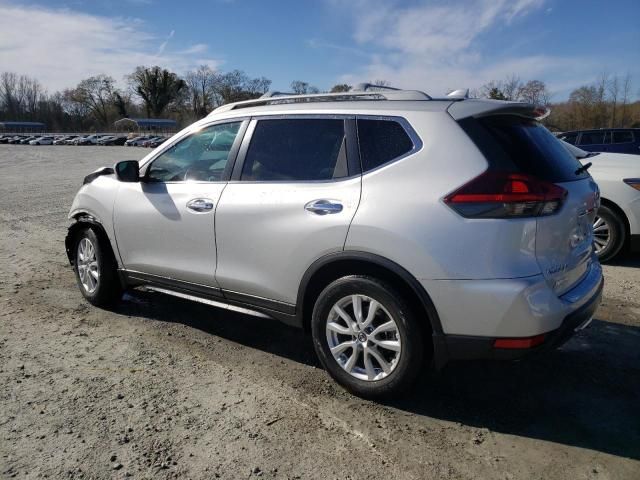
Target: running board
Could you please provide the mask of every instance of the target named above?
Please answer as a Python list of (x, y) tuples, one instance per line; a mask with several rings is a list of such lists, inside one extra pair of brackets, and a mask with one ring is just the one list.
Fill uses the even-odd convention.
[(168, 289), (149, 285), (144, 285), (140, 287), (148, 290), (170, 295), (180, 298), (201, 303), (220, 308), (232, 311), (250, 315), (262, 318), (272, 318), (272, 317), (263, 313), (253, 310), (241, 307), (218, 301), (213, 300)]

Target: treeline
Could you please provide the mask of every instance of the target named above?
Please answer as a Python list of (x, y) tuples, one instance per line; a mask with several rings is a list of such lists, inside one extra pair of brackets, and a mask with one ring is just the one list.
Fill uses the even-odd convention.
[[(0, 73), (0, 121), (37, 121), (45, 123), (49, 131), (103, 131), (112, 129), (114, 120), (124, 117), (172, 118), (182, 125), (186, 125), (205, 116), (218, 106), (231, 102), (257, 98), (269, 91), (272, 81), (264, 77), (252, 78), (243, 71), (219, 72), (204, 65), (181, 76), (159, 66), (148, 67), (141, 66), (125, 78), (123, 86), (118, 85), (114, 78), (104, 74), (93, 76), (81, 81), (73, 88), (49, 94), (41, 83), (36, 79), (10, 72)], [(516, 75), (503, 80), (490, 82), (471, 92), (471, 96), (507, 100), (522, 101), (550, 106), (552, 113), (544, 122), (553, 130), (611, 127), (640, 127), (640, 100), (631, 101), (634, 96), (632, 78), (628, 74), (622, 77), (602, 75), (596, 83), (575, 89), (567, 101), (554, 103), (546, 84), (539, 80), (522, 81)], [(320, 89), (305, 81), (295, 80), (290, 85), (290, 90), (297, 94), (320, 93)], [(336, 84), (329, 92), (346, 92), (352, 87), (346, 84)], [(374, 85), (389, 86), (385, 80), (375, 80)]]
[(539, 80), (522, 81), (519, 77), (513, 75), (502, 81), (491, 81), (472, 93), (473, 96), (505, 100), (521, 101), (549, 106), (552, 112), (543, 122), (550, 130), (563, 131), (595, 128), (640, 127), (640, 101), (631, 99), (638, 96), (640, 92), (634, 92), (632, 78), (629, 73), (623, 76), (603, 74), (592, 84), (584, 85), (572, 91), (567, 101), (552, 102), (552, 94), (545, 83)]

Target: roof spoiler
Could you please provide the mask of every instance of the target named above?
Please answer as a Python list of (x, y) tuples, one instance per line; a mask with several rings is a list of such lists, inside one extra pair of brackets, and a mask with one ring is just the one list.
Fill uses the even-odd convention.
[(549, 116), (551, 109), (545, 106), (519, 102), (514, 102), (491, 100), (478, 100), (452, 103), (447, 110), (455, 120), (459, 120), (470, 117), (478, 118), (496, 115), (513, 115), (535, 120), (539, 121)]

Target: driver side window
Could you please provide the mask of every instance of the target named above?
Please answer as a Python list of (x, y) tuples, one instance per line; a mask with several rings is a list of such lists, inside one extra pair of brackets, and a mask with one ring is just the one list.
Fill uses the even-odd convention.
[(239, 130), (242, 122), (220, 124), (207, 127), (183, 139), (164, 152), (153, 161), (146, 174), (147, 181), (160, 182), (205, 181), (214, 182), (222, 180), (223, 173), (227, 164), (229, 155)]

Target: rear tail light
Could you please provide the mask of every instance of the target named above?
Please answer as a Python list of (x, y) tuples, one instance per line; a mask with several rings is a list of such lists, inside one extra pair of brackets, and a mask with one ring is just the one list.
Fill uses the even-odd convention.
[(494, 341), (494, 348), (509, 349), (525, 349), (532, 348), (536, 346), (541, 345), (545, 340), (546, 334), (537, 335), (537, 336), (522, 338), (499, 338)]
[(530, 217), (552, 215), (560, 209), (567, 194), (565, 189), (550, 182), (544, 181), (527, 174), (487, 171), (445, 197), (444, 202), (461, 215), (468, 218), (499, 218)]
[(623, 182), (635, 189), (640, 191), (640, 178), (630, 178), (626, 179), (623, 179)]

